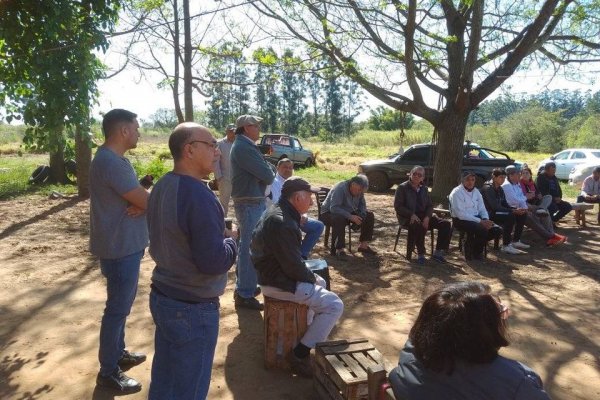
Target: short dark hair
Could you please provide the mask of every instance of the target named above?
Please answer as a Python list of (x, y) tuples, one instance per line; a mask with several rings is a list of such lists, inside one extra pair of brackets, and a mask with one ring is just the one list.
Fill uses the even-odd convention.
[(235, 135), (242, 134), (245, 132), (243, 125), (242, 127), (237, 127), (235, 130)]
[(600, 166), (595, 166), (597, 167), (594, 167), (593, 171), (591, 172), (596, 173), (600, 172)]
[(507, 339), (505, 320), (501, 317), (501, 309), (496, 299), (491, 295), (489, 286), (479, 282), (460, 282), (446, 285), (437, 290), (426, 299), (413, 326), (410, 331), (409, 337), (415, 348), (415, 354), (417, 358), (426, 368), (436, 372), (452, 373), (456, 362), (460, 360), (472, 363), (489, 363), (497, 357), (499, 348), (510, 345)]
[(116, 127), (121, 123), (131, 123), (137, 118), (137, 114), (123, 109), (113, 109), (105, 114), (103, 118), (102, 125), (102, 130), (105, 138), (108, 138), (113, 132)]
[(169, 137), (169, 148), (174, 161), (177, 161), (181, 159), (183, 153), (183, 149), (184, 145), (188, 142), (194, 131), (198, 127), (193, 127), (181, 126), (177, 125)]
[(494, 168), (492, 172), (492, 176), (495, 177), (501, 176), (505, 176), (507, 175), (505, 170), (502, 168)]

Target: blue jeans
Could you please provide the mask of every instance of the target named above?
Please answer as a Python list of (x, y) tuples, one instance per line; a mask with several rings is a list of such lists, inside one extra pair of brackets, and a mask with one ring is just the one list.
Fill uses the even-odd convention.
[(153, 290), (150, 295), (150, 310), (156, 326), (155, 333), (155, 352), (152, 365), (149, 395), (149, 400), (197, 400), (206, 399), (210, 383), (212, 366), (219, 328), (219, 305), (215, 302), (192, 304), (181, 302), (158, 294)]
[(99, 352), (100, 374), (106, 376), (118, 369), (118, 362), (125, 349), (125, 328), (126, 318), (129, 314), (137, 292), (140, 264), (144, 250), (118, 259), (100, 259), (101, 271), (107, 280), (107, 299), (101, 323)]
[(257, 276), (255, 268), (250, 257), (250, 246), (252, 238), (252, 233), (266, 207), (264, 200), (258, 203), (234, 202), (235, 212), (239, 230), (239, 240), (238, 255), (236, 273), (237, 278), (236, 283), (236, 290), (241, 297), (246, 298), (253, 298), (257, 285)]
[(301, 246), (301, 255), (306, 259), (308, 259), (313, 248), (319, 240), (322, 233), (324, 229), (324, 223), (318, 220), (312, 218), (308, 218), (306, 222), (300, 226), (301, 231), (305, 233)]

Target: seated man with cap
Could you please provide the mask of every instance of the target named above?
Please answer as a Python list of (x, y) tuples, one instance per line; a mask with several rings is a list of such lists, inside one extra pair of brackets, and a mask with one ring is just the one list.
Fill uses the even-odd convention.
[(283, 183), (280, 200), (269, 208), (261, 217), (253, 233), (251, 248), (251, 257), (257, 271), (258, 281), (265, 296), (307, 305), (314, 314), (312, 322), (298, 344), (286, 357), (294, 372), (305, 377), (311, 377), (313, 372), (310, 360), (310, 351), (316, 344), (326, 339), (343, 312), (343, 303), (337, 295), (327, 290), (325, 280), (312, 272), (305, 264), (301, 254), (301, 242), (302, 234), (300, 228), (301, 215), (307, 212), (313, 202), (313, 194), (320, 189), (311, 187), (307, 181), (298, 177), (291, 177)]
[(475, 189), (476, 176), (474, 172), (470, 171), (464, 171), (462, 175), (462, 183), (453, 189), (449, 196), (451, 214), (453, 223), (453, 227), (466, 233), (467, 238), (464, 246), (464, 253), (467, 260), (474, 259), (479, 260), (483, 258), (483, 252), (486, 241), (502, 236), (502, 228), (495, 224), (489, 218), (481, 193)]
[[(311, 218), (304, 214), (301, 216), (300, 227), (301, 231), (306, 234), (302, 240), (301, 253), (303, 259), (308, 259), (313, 248), (318, 241), (324, 229), (324, 224), (317, 219)], [(277, 203), (281, 196), (281, 192), (284, 182), (294, 174), (294, 163), (288, 158), (283, 158), (277, 162), (277, 172), (272, 185), (271, 186), (271, 195), (273, 203)]]
[(555, 175), (556, 171), (556, 164), (553, 162), (547, 162), (544, 168), (544, 171), (537, 176), (536, 185), (543, 196), (548, 195), (552, 196), (552, 203), (548, 206), (548, 210), (553, 222), (557, 222), (572, 210), (571, 204), (562, 200), (562, 191), (558, 179)]

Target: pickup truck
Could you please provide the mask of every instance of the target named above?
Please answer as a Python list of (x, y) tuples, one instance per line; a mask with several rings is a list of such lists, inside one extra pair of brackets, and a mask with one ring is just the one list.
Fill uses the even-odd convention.
[[(417, 144), (408, 147), (404, 153), (391, 155), (388, 159), (368, 161), (361, 163), (358, 168), (359, 173), (365, 174), (369, 180), (369, 190), (376, 192), (383, 192), (389, 189), (394, 185), (406, 181), (410, 171), (414, 166), (419, 165), (425, 168), (425, 182), (429, 187), (433, 178), (433, 161), (430, 155), (432, 144)], [(462, 170), (470, 170), (476, 173), (476, 187), (482, 187), (484, 182), (490, 179), (492, 170), (498, 167), (502, 168), (512, 164), (521, 169), (521, 163), (517, 162), (504, 153), (486, 148), (481, 147), (468, 141), (464, 145), (464, 154)]]
[(281, 134), (265, 134), (258, 145), (259, 148), (269, 162), (276, 165), (279, 160), (283, 158), (289, 158), (296, 165), (301, 165), (305, 167), (310, 167), (314, 165), (314, 153), (308, 149), (303, 148), (298, 138), (289, 135)]

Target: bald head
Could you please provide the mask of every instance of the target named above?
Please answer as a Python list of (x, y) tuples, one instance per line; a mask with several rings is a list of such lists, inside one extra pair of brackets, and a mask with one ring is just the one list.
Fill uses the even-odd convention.
[(203, 140), (212, 139), (212, 136), (208, 128), (202, 125), (192, 122), (185, 122), (176, 126), (169, 138), (169, 148), (174, 160), (175, 161), (179, 161), (182, 156), (184, 146), (191, 141), (194, 134), (200, 134), (205, 137)]

